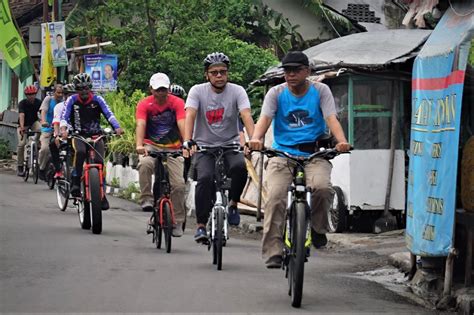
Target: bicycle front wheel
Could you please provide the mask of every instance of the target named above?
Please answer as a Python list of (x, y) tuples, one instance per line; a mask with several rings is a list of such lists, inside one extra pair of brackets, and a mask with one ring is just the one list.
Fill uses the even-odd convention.
[(170, 253), (171, 249), (172, 235), (173, 224), (172, 223), (172, 217), (170, 205), (168, 201), (161, 203), (161, 210), (163, 218), (163, 235), (164, 233), (166, 252)]
[(306, 252), (305, 247), (307, 227), (306, 212), (306, 205), (300, 202), (295, 204), (291, 220), (291, 240), (292, 246), (290, 250), (289, 273), (291, 297), (292, 297), (292, 306), (298, 308), (301, 306), (304, 275), (304, 265)]
[(161, 249), (162, 239), (162, 230), (160, 220), (159, 212), (159, 208), (157, 208), (155, 207), (153, 211), (154, 211), (153, 228), (154, 226), (154, 240), (157, 249)]
[(62, 179), (58, 179), (56, 187), (56, 191), (58, 206), (61, 211), (65, 211), (67, 207), (70, 193), (70, 184), (68, 180), (68, 167), (66, 162), (62, 162), (62, 171), (64, 178)]
[(32, 173), (34, 184), (36, 184), (38, 183), (39, 175), (39, 171), (38, 156), (38, 152), (36, 146), (32, 153)]
[(213, 242), (213, 249), (214, 253), (213, 255), (217, 266), (217, 270), (222, 270), (222, 257), (224, 237), (224, 208), (220, 207), (216, 207), (216, 220), (214, 237)]
[(99, 172), (98, 168), (90, 168), (89, 171), (89, 184), (90, 202), (92, 225), (92, 232), (95, 234), (100, 234), (102, 231), (102, 220), (101, 197), (101, 186)]

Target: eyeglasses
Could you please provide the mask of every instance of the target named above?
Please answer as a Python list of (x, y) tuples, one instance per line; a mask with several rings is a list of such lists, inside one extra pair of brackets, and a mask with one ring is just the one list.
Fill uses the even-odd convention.
[(213, 76), (223, 75), (221, 76), (227, 75), (228, 71), (229, 70), (223, 69), (225, 70), (217, 70), (209, 71), (207, 72)]
[(76, 91), (86, 91), (90, 90), (90, 87), (88, 86), (80, 87), (82, 86), (76, 86)]
[(155, 92), (164, 93), (164, 92), (168, 92), (168, 88), (164, 87), (159, 87), (158, 89), (154, 89)]
[(293, 73), (297, 74), (307, 68), (308, 67), (303, 66), (300, 66), (296, 67), (288, 67), (284, 68), (284, 73), (287, 74)]

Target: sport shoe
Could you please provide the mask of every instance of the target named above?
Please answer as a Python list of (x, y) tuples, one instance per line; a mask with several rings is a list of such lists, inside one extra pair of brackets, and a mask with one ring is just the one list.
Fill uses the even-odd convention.
[(25, 171), (23, 166), (17, 166), (17, 176), (22, 177), (26, 176), (25, 175)]
[(70, 192), (73, 197), (81, 197), (80, 178), (77, 176), (73, 176), (71, 180), (72, 183), (71, 190)]
[(194, 240), (199, 243), (202, 243), (207, 241), (207, 233), (205, 227), (198, 227), (196, 231), (196, 233), (194, 237)]
[(238, 206), (232, 205), (228, 207), (228, 222), (229, 224), (234, 226), (238, 226), (240, 222), (240, 215), (237, 207)]
[(313, 229), (311, 229), (311, 233), (312, 243), (315, 248), (318, 249), (327, 245), (327, 239), (326, 234), (322, 233), (318, 233)]
[(105, 195), (101, 201), (101, 208), (103, 211), (108, 210), (110, 206), (109, 207), (109, 203), (106, 197)]
[(274, 255), (276, 256), (272, 256), (266, 260), (265, 264), (268, 269), (274, 269), (281, 268), (282, 264), (282, 260), (283, 260), (281, 255)]
[(141, 206), (144, 213), (145, 212), (153, 212), (154, 208), (152, 203), (148, 201), (144, 201), (146, 202), (143, 202)]
[(54, 179), (59, 179), (63, 177), (63, 174), (61, 170), (57, 171), (56, 171), (54, 175)]
[(174, 225), (173, 224), (172, 235), (174, 237), (181, 237), (183, 234), (182, 223), (178, 223)]
[(46, 179), (46, 171), (44, 170), (39, 170), (39, 179), (45, 181)]

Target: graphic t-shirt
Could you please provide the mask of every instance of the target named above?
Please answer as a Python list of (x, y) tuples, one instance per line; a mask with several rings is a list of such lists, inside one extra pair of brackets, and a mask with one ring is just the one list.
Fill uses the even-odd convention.
[(193, 108), (197, 110), (196, 119), (194, 127), (193, 138), (199, 146), (222, 146), (232, 144), (239, 144), (239, 112), (250, 107), (250, 101), (243, 87), (232, 83), (227, 83), (223, 93), (216, 93), (213, 91), (210, 83), (203, 83), (192, 87), (189, 92), (186, 103), (186, 108)]
[(169, 94), (165, 104), (159, 105), (153, 96), (149, 96), (143, 99), (138, 103), (136, 111), (136, 120), (141, 119), (146, 121), (146, 131), (144, 143), (167, 149), (178, 149), (182, 146), (182, 141), (177, 121), (185, 119), (184, 101), (180, 98), (170, 94)]
[(54, 116), (54, 110), (57, 105), (60, 101), (59, 102), (53, 97), (47, 96), (43, 101), (43, 102), (40, 108), (41, 111), (46, 111), (46, 122), (51, 126), (49, 127), (42, 127), (41, 130), (43, 132), (53, 132), (52, 123)]
[(325, 119), (331, 115), (336, 114), (334, 99), (328, 86), (320, 82), (310, 84), (308, 91), (303, 96), (296, 96), (291, 93), (286, 83), (281, 84), (271, 88), (265, 97), (262, 107), (262, 114), (273, 119), (274, 141), (272, 147), (279, 150), (284, 151), (296, 156), (307, 156), (311, 154), (297, 150), (296, 145), (306, 143), (313, 142), (326, 131), (326, 126)]

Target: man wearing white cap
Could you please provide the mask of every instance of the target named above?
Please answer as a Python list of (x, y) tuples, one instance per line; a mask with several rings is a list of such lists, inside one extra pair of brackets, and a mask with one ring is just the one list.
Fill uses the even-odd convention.
[[(141, 193), (140, 201), (143, 211), (153, 211), (153, 207), (154, 199), (152, 191), (152, 175), (154, 174), (155, 164), (154, 158), (148, 156), (147, 148), (152, 148), (156, 150), (180, 150), (184, 133), (185, 112), (184, 107), (184, 101), (180, 98), (168, 93), (170, 85), (170, 81), (167, 75), (163, 73), (156, 73), (150, 79), (150, 89), (151, 95), (138, 102), (136, 113), (136, 149), (138, 153), (142, 155), (138, 164), (139, 176), (139, 181)], [(182, 224), (185, 218), (185, 183), (183, 177), (183, 168), (184, 166), (182, 157), (174, 158), (168, 157), (168, 169), (171, 188), (171, 200), (173, 204), (176, 223), (173, 228), (173, 236), (178, 237), (183, 235)]]

